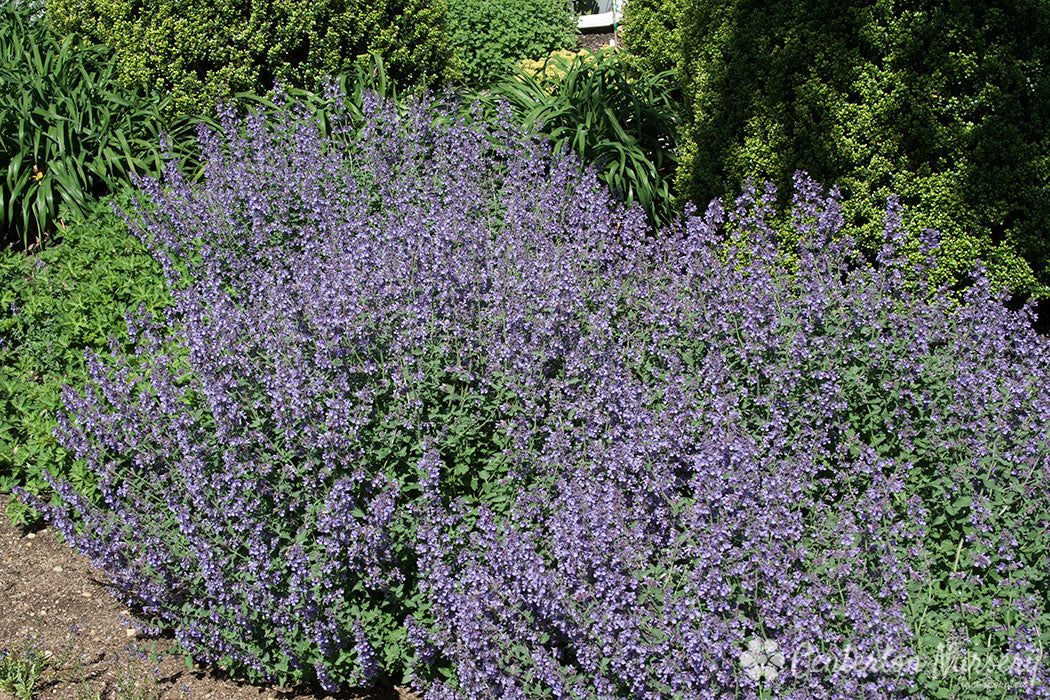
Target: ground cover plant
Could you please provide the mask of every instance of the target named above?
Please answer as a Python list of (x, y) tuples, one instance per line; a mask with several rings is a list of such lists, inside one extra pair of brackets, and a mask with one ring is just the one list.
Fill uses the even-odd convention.
[(46, 658), (29, 644), (24, 649), (12, 651), (6, 649), (0, 650), (0, 690), (12, 693), (21, 700), (31, 700), (38, 681), (44, 676), (48, 668), (50, 660)]
[[(62, 683), (63, 697), (72, 700), (161, 700), (163, 694), (155, 678), (151, 678), (148, 670), (136, 667), (135, 661), (145, 660), (148, 655), (125, 651), (125, 657), (116, 659), (116, 678), (101, 690), (90, 688), (91, 678), (85, 667), (85, 660), (73, 643), (56, 653), (43, 647), (39, 638), (28, 636), (10, 648), (0, 647), (0, 691), (9, 694), (0, 696), (6, 700), (12, 697), (18, 700), (31, 700), (56, 693), (56, 686)], [(189, 700), (189, 691), (184, 688), (179, 691), (179, 700)], [(70, 631), (74, 641), (80, 632), (74, 628)]]
[[(107, 359), (91, 356), (87, 390), (66, 392), (59, 439), (99, 481), (91, 496), (53, 478), (60, 504), (36, 503), (74, 546), (108, 571), (146, 629), (170, 628), (189, 654), (254, 678), (317, 679), (327, 689), (407, 674), (429, 698), (929, 697), (1045, 696), (1049, 672), (1035, 655), (1050, 639), (1046, 552), (1050, 446), (1050, 347), (1030, 329), (1030, 314), (1008, 311), (978, 270), (967, 290), (926, 294), (939, 245), (928, 235), (918, 264), (906, 248), (898, 202), (888, 201), (881, 253), (871, 262), (856, 254), (838, 200), (801, 175), (794, 184), (796, 260), (786, 261), (769, 220), (777, 194), (751, 191), (733, 206), (713, 205), (653, 235), (641, 207), (624, 207), (575, 156), (502, 121), (490, 126), (457, 104), (419, 104), (406, 111), (365, 95), (361, 133), (335, 119), (330, 139), (304, 106), (242, 120), (225, 111), (220, 132), (201, 134), (204, 180), (193, 186), (172, 166), (164, 182), (143, 180), (141, 204), (127, 219), (163, 271), (174, 305), (163, 315), (142, 314), (128, 323), (136, 348)], [(914, 667), (940, 644), (1009, 664), (969, 675)], [(858, 665), (833, 673), (817, 656), (886, 654), (904, 664), (889, 672)]]
[(448, 0), (448, 22), (449, 38), (457, 53), (463, 80), (472, 87), (486, 88), (509, 74), (514, 63), (523, 59), (539, 60), (553, 51), (569, 49), (575, 45), (575, 29), (576, 17), (569, 4), (561, 0), (521, 0), (517, 2), (503, 2), (499, 0)]
[[(84, 349), (107, 355), (112, 343), (127, 344), (125, 314), (141, 307), (157, 312), (168, 302), (160, 269), (106, 202), (95, 203), (83, 218), (70, 219), (60, 231), (61, 241), (31, 256), (11, 250), (0, 251), (0, 416), (0, 491), (8, 492), (17, 485), (49, 501), (51, 490), (41, 474), (45, 470), (70, 480), (80, 492), (91, 493), (94, 487), (92, 475), (70, 459), (53, 434), (63, 385), (81, 386), (88, 380)], [(14, 523), (25, 525), (36, 522), (40, 516), (12, 498), (7, 514)]]
[(161, 132), (167, 133), (170, 149), (184, 156), (192, 155), (179, 147), (185, 143), (193, 144), (194, 119), (160, 119), (172, 98), (151, 96), (139, 86), (123, 87), (116, 79), (113, 53), (103, 46), (82, 47), (73, 36), (53, 40), (36, 4), (4, 2), (0, 4), (0, 159), (6, 166), (0, 178), (0, 246), (17, 245), (24, 249), (41, 243), (56, 232), (56, 221), (63, 206), (81, 215), (100, 197), (111, 196), (130, 183), (130, 172), (160, 172), (162, 161)]

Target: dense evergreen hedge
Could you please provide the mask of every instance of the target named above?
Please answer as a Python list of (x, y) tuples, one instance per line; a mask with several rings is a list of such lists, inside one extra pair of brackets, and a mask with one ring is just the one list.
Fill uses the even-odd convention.
[(624, 5), (623, 23), (620, 27), (624, 47), (631, 53), (642, 59), (642, 64), (654, 73), (679, 69), (682, 57), (681, 40), (678, 30), (678, 21), (686, 0), (632, 0)]
[[(797, 168), (843, 188), (847, 220), (862, 228), (861, 245), (874, 246), (881, 232), (880, 216), (888, 194), (896, 191), (908, 205), (905, 224), (914, 246), (925, 227), (940, 230), (943, 242), (941, 279), (963, 277), (979, 258), (989, 265), (993, 280), (1027, 292), (1050, 283), (1050, 128), (1050, 3), (1008, 1), (986, 4), (884, 0), (857, 3), (731, 0), (697, 0), (684, 5), (671, 0), (634, 0), (625, 23), (629, 46), (656, 64), (678, 63), (687, 96), (677, 185), (684, 198), (699, 202), (739, 192), (746, 177), (773, 179), (783, 192)], [(630, 30), (660, 25), (664, 31)], [(677, 36), (677, 54), (667, 48)]]
[(48, 5), (49, 21), (56, 36), (79, 32), (92, 41), (110, 45), (118, 53), (121, 76), (128, 82), (143, 80), (159, 94), (174, 93), (176, 108), (188, 112), (207, 113), (217, 101), (239, 91), (266, 91), (277, 79), (290, 86), (314, 89), (319, 78), (342, 71), (359, 56), (374, 53), (383, 59), (394, 82), (399, 85), (440, 85), (453, 76), (452, 55), (446, 33), (446, 8), (443, 0), (323, 0), (307, 3), (285, 0), (253, 2), (238, 0), (51, 0)]

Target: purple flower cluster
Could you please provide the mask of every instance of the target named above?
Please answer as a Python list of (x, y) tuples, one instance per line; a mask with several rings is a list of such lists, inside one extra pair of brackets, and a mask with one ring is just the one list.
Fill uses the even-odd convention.
[[(885, 249), (872, 264), (853, 255), (849, 240), (834, 241), (842, 226), (837, 199), (799, 175), (793, 226), (806, 240), (789, 263), (777, 248), (777, 232), (765, 222), (774, 193), (748, 193), (728, 215), (719, 205), (640, 245), (645, 266), (622, 289), (613, 333), (586, 336), (565, 359), (566, 384), (552, 402), (543, 446), (519, 457), (537, 478), (504, 518), (483, 514), (453, 545), (441, 533), (465, 529), (464, 515), (432, 492), (420, 523), (421, 586), (433, 603), (434, 621), (428, 640), (455, 668), (454, 681), (435, 680), (426, 697), (589, 698), (833, 698), (927, 696), (985, 697), (996, 688), (1019, 697), (1046, 697), (1049, 677), (1042, 651), (1050, 616), (1045, 578), (1050, 476), (1050, 346), (1031, 331), (1030, 317), (1008, 311), (982, 278), (962, 294), (930, 297), (923, 278), (933, 259), (916, 264), (895, 250), (899, 233), (896, 201), (888, 206)], [(776, 648), (778, 664), (747, 674), (748, 648)]]
[[(654, 236), (640, 210), (620, 207), (575, 159), (504, 123), (478, 124), (475, 113), (439, 103), (400, 108), (369, 97), (360, 135), (346, 123), (330, 142), (294, 104), (270, 117), (221, 114), (222, 132), (200, 134), (206, 181), (194, 189), (172, 167), (163, 182), (142, 181), (143, 201), (130, 223), (162, 265), (175, 302), (166, 319), (129, 318), (138, 353), (105, 366), (95, 358), (87, 392), (67, 391), (59, 438), (100, 477), (97, 503), (56, 482), (61, 507), (40, 506), (73, 544), (109, 572), (148, 629), (169, 628), (196, 658), (278, 680), (316, 679), (328, 690), (407, 671), (431, 698), (897, 697), (922, 684), (930, 693), (973, 679), (817, 661), (843, 653), (917, 663), (940, 639), (975, 653), (1030, 657), (1042, 645), (1050, 613), (1045, 577), (1050, 466), (1050, 348), (979, 279), (966, 291), (929, 296), (922, 265), (897, 252), (896, 203), (889, 203), (883, 254), (869, 262), (851, 253), (836, 199), (800, 175), (792, 224), (805, 243), (786, 257), (767, 218), (774, 193), (747, 193), (730, 212), (716, 203)], [(992, 679), (1034, 697), (1046, 687), (1047, 670), (1018, 664)]]
[(411, 664), (403, 626), (418, 584), (411, 503), (419, 498), (418, 460), (440, 450), (427, 477), (440, 484), (445, 496), (509, 504), (514, 493), (512, 444), (542, 434), (549, 384), (565, 354), (605, 315), (598, 292), (623, 275), (617, 228), (644, 232), (644, 214), (614, 210), (592, 174), (580, 178), (578, 162), (507, 126), (480, 127), (435, 104), (408, 111), (368, 98), (366, 124), (356, 140), (346, 136), (355, 127), (334, 114), (336, 137), (328, 142), (304, 109), (291, 105), (273, 116), (221, 114), (222, 132), (200, 132), (205, 183), (192, 188), (172, 165), (163, 182), (142, 180), (140, 207), (126, 219), (161, 264), (174, 302), (166, 319), (129, 318), (137, 353), (106, 365), (91, 357), (91, 384), (84, 394), (68, 389), (59, 439), (99, 477), (98, 502), (89, 502), (64, 483), (55, 484), (64, 506), (42, 508), (76, 547), (109, 572), (149, 629), (172, 628), (181, 645), (198, 658), (257, 676), (292, 681), (315, 677), (327, 688), (363, 684)]

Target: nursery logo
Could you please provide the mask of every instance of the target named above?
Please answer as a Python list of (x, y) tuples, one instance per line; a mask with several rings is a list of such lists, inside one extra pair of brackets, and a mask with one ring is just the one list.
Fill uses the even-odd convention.
[(783, 654), (778, 652), (778, 646), (775, 641), (757, 638), (752, 638), (748, 644), (748, 648), (740, 654), (739, 660), (747, 676), (751, 679), (757, 681), (772, 681), (779, 675), (780, 669), (784, 666), (785, 658)]
[(1020, 684), (1033, 685), (1042, 662), (1043, 653), (1041, 648), (1031, 655), (1010, 653), (1002, 654), (979, 654), (961, 648), (956, 644), (940, 644), (932, 655), (903, 654), (887, 647), (881, 654), (863, 653), (848, 643), (843, 649), (822, 654), (811, 645), (804, 645), (792, 654), (790, 672), (792, 676), (821, 673), (835, 677), (842, 673), (862, 677), (871, 675), (914, 676), (922, 674), (930, 681), (947, 680), (951, 678), (973, 688), (990, 689)]

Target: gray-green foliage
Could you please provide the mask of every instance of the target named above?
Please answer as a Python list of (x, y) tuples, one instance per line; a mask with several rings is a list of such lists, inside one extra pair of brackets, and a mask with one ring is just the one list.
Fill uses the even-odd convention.
[(19, 700), (31, 700), (37, 691), (37, 685), (52, 664), (38, 646), (25, 644), (23, 649), (14, 650), (0, 649), (0, 691), (12, 693)]
[[(81, 465), (69, 459), (52, 434), (63, 384), (80, 387), (87, 377), (83, 356), (85, 348), (102, 354), (108, 350), (110, 337), (127, 342), (125, 314), (142, 306), (153, 312), (169, 303), (158, 266), (113, 211), (108, 201), (91, 201), (59, 230), (59, 242), (30, 256), (16, 251), (0, 251), (0, 493), (18, 486), (46, 499), (51, 492), (42, 474), (44, 469), (69, 480), (82, 494), (95, 493), (94, 479)], [(351, 132), (362, 127), (366, 93), (395, 97), (396, 91), (388, 80), (382, 60), (374, 57), (335, 79)], [(300, 89), (287, 90), (319, 124), (325, 137), (333, 136), (329, 101), (324, 95)], [(246, 93), (234, 100), (239, 112), (254, 109), (271, 114), (280, 108), (267, 97)], [(40, 516), (17, 499), (10, 500), (8, 516), (14, 523), (28, 524)], [(117, 195), (124, 209), (130, 205), (127, 191)], [(197, 172), (195, 162), (183, 169)]]
[(510, 74), (512, 64), (522, 59), (538, 59), (556, 50), (573, 47), (575, 40), (575, 14), (571, 4), (564, 0), (517, 0), (513, 3), (502, 0), (449, 0), (448, 24), (451, 41), (457, 52), (463, 77), (469, 85), (485, 87)]

